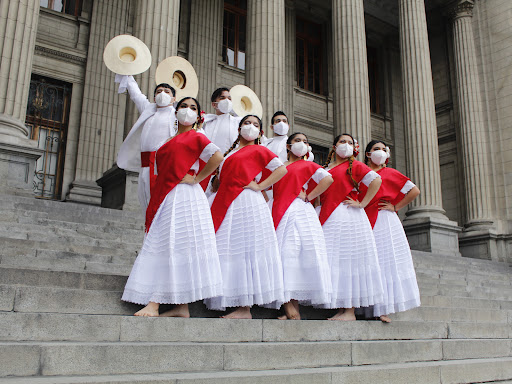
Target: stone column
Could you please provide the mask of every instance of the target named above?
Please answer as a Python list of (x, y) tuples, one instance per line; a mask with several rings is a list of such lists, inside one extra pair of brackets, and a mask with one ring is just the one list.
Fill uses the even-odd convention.
[(364, 7), (363, 0), (332, 0), (334, 84), (334, 136), (344, 132), (351, 133), (359, 142), (362, 148), (371, 140), (371, 124), (366, 41), (364, 14)]
[(296, 83), (296, 12), (294, 8), (294, 4), (291, 0), (286, 2), (285, 17), (285, 45), (286, 53), (285, 64), (286, 68), (285, 91), (285, 102), (286, 102), (284, 111), (287, 115), (292, 131), (295, 131), (294, 126), (294, 96), (295, 94), (294, 87)]
[[(496, 253), (495, 236), (492, 232), (491, 208), (489, 191), (488, 172), (488, 145), (485, 135), (486, 129), (482, 115), (482, 105), (476, 56), (472, 23), (473, 0), (458, 0), (451, 12), (453, 27), (453, 36), (458, 107), (464, 169), (466, 216), (465, 231), (459, 235), (461, 251), (464, 256), (493, 258), (497, 257)], [(485, 248), (478, 245), (486, 244)], [(483, 236), (487, 238), (484, 242)], [(484, 255), (483, 250), (487, 250)]]
[(189, 50), (188, 59), (191, 63), (196, 71), (198, 76), (200, 86), (199, 88), (198, 99), (201, 104), (202, 109), (209, 112), (213, 112), (211, 105), (211, 95), (218, 86), (217, 77), (218, 63), (221, 50), (222, 38), (223, 14), (223, 0), (192, 0), (191, 5), (190, 30)]
[(29, 132), (25, 125), (25, 120), (28, 98), (39, 13), (39, 3), (31, 0), (21, 0), (19, 1), (1, 1), (0, 6), (0, 165), (0, 177), (3, 181), (0, 189), (5, 192), (13, 192), (21, 190), (26, 194), (31, 194), (35, 162), (42, 154), (42, 150), (37, 149), (37, 142), (29, 138)]
[(285, 97), (285, 85), (286, 81), (285, 68), (285, 0), (249, 0), (247, 15), (247, 54), (246, 83), (259, 97), (263, 106), (263, 125), (268, 136), (268, 127), (270, 123), (270, 118), (276, 110), (282, 110), (286, 108)]
[(98, 0), (93, 3), (90, 28), (88, 56), (85, 77), (82, 110), (75, 177), (66, 200), (96, 205), (101, 205), (101, 188), (97, 185), (96, 180), (115, 163), (117, 152), (123, 137), (124, 125), (124, 98), (120, 97), (117, 92), (118, 85), (114, 83), (114, 74), (106, 68), (103, 62), (103, 50), (109, 40), (118, 35), (126, 32), (129, 10), (130, 0), (109, 1), (105, 0)]
[(404, 223), (412, 249), (416, 249), (459, 255), (457, 233), (461, 229), (446, 217), (442, 205), (439, 154), (430, 57), (424, 0), (399, 0), (399, 22), (401, 61), (403, 89), (404, 121), (406, 136), (407, 163), (409, 176), (418, 186), (421, 191), (420, 195), (411, 205)]

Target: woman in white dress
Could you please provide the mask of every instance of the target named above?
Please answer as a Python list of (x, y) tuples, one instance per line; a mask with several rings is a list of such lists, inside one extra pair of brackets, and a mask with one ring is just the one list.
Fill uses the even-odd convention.
[[(410, 248), (402, 225), (396, 212), (410, 203), (420, 194), (420, 190), (405, 176), (395, 169), (387, 167), (389, 155), (389, 149), (383, 141), (374, 140), (367, 144), (365, 152), (365, 162), (374, 171), (378, 173), (382, 180), (382, 185), (377, 194), (365, 208), (368, 217), (373, 228), (380, 266), (384, 292), (384, 302), (374, 305), (373, 314), (384, 322), (390, 322), (389, 314), (406, 310), (420, 306), (420, 296)], [(363, 198), (367, 188), (363, 186), (360, 197)]]
[[(223, 278), (223, 295), (206, 301), (208, 308), (216, 310), (224, 310), (228, 307), (237, 307), (234, 311), (223, 318), (252, 318), (250, 310), (253, 305), (263, 305), (277, 302), (281, 304), (284, 300), (282, 268), (272, 217), (261, 191), (273, 184), (286, 174), (286, 168), (276, 155), (262, 145), (256, 145), (262, 132), (260, 118), (249, 114), (242, 119), (239, 126), (240, 132), (239, 137), (228, 151), (219, 171), (219, 187), (212, 204), (211, 208)], [(266, 168), (272, 173), (262, 181), (262, 173)]]
[[(331, 303), (325, 307), (339, 309), (338, 313), (329, 320), (355, 321), (355, 307), (365, 307), (382, 302), (383, 291), (376, 247), (372, 230), (367, 217), (363, 209), (376, 194), (381, 184), (380, 177), (368, 167), (355, 159), (354, 140), (350, 134), (342, 134), (335, 138), (327, 163), (334, 182), (321, 196), (321, 208), (319, 218), (323, 228), (330, 267), (333, 290)], [(357, 196), (361, 184), (368, 186), (368, 191), (364, 199), (359, 203)]]
[[(146, 234), (142, 248), (134, 264), (123, 293), (122, 300), (144, 305), (135, 315), (151, 317), (159, 316), (159, 304), (177, 304), (174, 308), (160, 316), (189, 317), (188, 303), (221, 295), (222, 291), (222, 280), (213, 224), (208, 203), (199, 182), (212, 173), (218, 166), (223, 158), (217, 146), (210, 142), (204, 134), (198, 132), (194, 129), (200, 124), (199, 103), (194, 98), (185, 98), (178, 103), (176, 113), (178, 124), (177, 134), (160, 147), (156, 153), (155, 170), (158, 174), (154, 189), (146, 213)], [(200, 159), (208, 164), (198, 173)]]
[(272, 213), (283, 267), (284, 293), (286, 302), (283, 306), (285, 314), (278, 319), (300, 319), (299, 304), (319, 306), (330, 304), (332, 288), (323, 231), (314, 208), (310, 202), (326, 190), (333, 182), (332, 176), (318, 164), (305, 160), (308, 150), (308, 140), (305, 134), (299, 133), (294, 133), (287, 139), (286, 146), (288, 159), (285, 163), (288, 173), (277, 183), (273, 187)]

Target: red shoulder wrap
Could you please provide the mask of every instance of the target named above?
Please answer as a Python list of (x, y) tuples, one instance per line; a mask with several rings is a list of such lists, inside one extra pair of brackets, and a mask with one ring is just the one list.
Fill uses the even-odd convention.
[(219, 180), (220, 184), (219, 189), (212, 204), (211, 209), (215, 232), (217, 231), (223, 221), (227, 211), (230, 205), (243, 190), (243, 188), (251, 182), (267, 165), (271, 160), (277, 156), (265, 147), (258, 145), (250, 145), (240, 149), (235, 153), (227, 158), (223, 164)]
[[(377, 172), (381, 177), (382, 183), (380, 188), (376, 195), (365, 208), (367, 215), (373, 229), (377, 219), (379, 211), (379, 201), (388, 201), (395, 205), (405, 196), (400, 191), (409, 179), (398, 171), (392, 168), (385, 167)], [(360, 202), (365, 196), (368, 189), (365, 185), (361, 185), (361, 192), (359, 196)]]
[[(357, 199), (357, 195), (352, 192), (354, 186), (348, 172), (349, 162), (347, 161), (330, 169), (329, 171), (332, 175), (334, 180), (333, 184), (321, 195), (321, 209), (319, 217), (322, 226), (325, 223), (335, 209), (345, 200), (350, 196), (352, 198)], [(366, 174), (372, 170), (364, 164), (354, 159), (352, 166), (352, 176), (357, 183), (360, 183)]]
[(272, 216), (276, 230), (284, 214), (295, 198), (297, 198), (301, 191), (303, 186), (313, 175), (319, 167), (321, 166), (315, 163), (303, 160), (299, 160), (292, 163), (287, 166), (288, 173), (278, 182), (273, 187), (273, 195)]
[(159, 171), (156, 181), (146, 213), (146, 220), (145, 222), (146, 232), (148, 232), (155, 214), (163, 201), (168, 194), (183, 178), (198, 159), (204, 149), (210, 142), (206, 136), (193, 130), (178, 135), (160, 147), (157, 152), (156, 157), (157, 168)]

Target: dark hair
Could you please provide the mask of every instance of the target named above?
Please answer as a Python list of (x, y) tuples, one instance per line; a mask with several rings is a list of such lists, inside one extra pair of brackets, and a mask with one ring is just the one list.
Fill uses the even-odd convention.
[(161, 87), (166, 88), (171, 90), (173, 97), (177, 96), (176, 95), (176, 92), (174, 88), (170, 85), (166, 83), (161, 83), (157, 85), (154, 90), (154, 96), (156, 96), (156, 93), (157, 89)]
[[(247, 118), (252, 116), (257, 118), (260, 125), (260, 133), (262, 130), (262, 124), (261, 120), (258, 116), (254, 115), (245, 115), (241, 120), (239, 124), (239, 129), (241, 128), (243, 124), (247, 119)], [(228, 155), (236, 146), (239, 143), (240, 139), (240, 133), (237, 138), (229, 149), (224, 153), (224, 157)], [(259, 138), (258, 136), (257, 143), (258, 144), (260, 144)]]
[[(197, 99), (196, 99), (192, 97), (184, 97), (177, 103), (176, 107), (176, 111), (178, 111), (178, 110), (184, 101), (190, 99), (194, 101), (196, 103), (197, 107), (197, 113), (198, 117), (201, 117), (201, 108), (200, 104)], [(195, 127), (197, 125), (196, 129), (200, 128), (200, 123), (199, 125), (196, 121), (194, 124)]]
[(259, 123), (260, 127), (260, 132), (262, 129), (262, 122), (260, 118), (258, 116), (254, 115), (245, 115), (241, 120), (239, 124), (239, 128), (241, 128), (243, 124), (247, 119), (247, 118), (252, 117), (256, 117)]
[(307, 135), (303, 133), (299, 132), (296, 132), (294, 133), (288, 137), (287, 141), (286, 142), (287, 145), (290, 145), (292, 141), (297, 135), (301, 134), (305, 136), (309, 143), (309, 141)]
[(368, 164), (369, 158), (365, 155), (369, 152), (370, 152), (373, 146), (378, 143), (382, 143), (385, 147), (387, 146), (386, 143), (381, 140), (371, 140), (367, 145), (365, 149), (364, 160), (364, 162), (367, 166)]
[[(358, 184), (353, 177), (352, 172), (352, 168), (353, 160), (354, 162), (355, 158), (353, 155), (349, 157), (349, 167), (347, 170), (347, 174), (349, 175), (353, 185), (355, 189), (359, 192), (359, 186)], [(333, 142), (333, 146), (336, 146), (337, 143), (341, 137), (342, 136), (347, 136), (351, 137), (355, 146), (355, 141), (353, 136), (347, 133), (343, 133), (340, 135), (336, 136)], [(331, 148), (326, 162), (324, 166), (325, 167), (327, 167), (331, 161), (333, 155), (335, 151), (335, 148)]]
[(274, 118), (277, 116), (283, 115), (284, 116), (287, 118), (287, 115), (282, 111), (276, 111), (273, 115), (271, 119), (271, 125), (275, 124), (274, 123)]
[(211, 102), (216, 102), (217, 98), (219, 98), (224, 91), (228, 91), (229, 93), (229, 89), (225, 87), (222, 87), (217, 89), (212, 93), (211, 98)]

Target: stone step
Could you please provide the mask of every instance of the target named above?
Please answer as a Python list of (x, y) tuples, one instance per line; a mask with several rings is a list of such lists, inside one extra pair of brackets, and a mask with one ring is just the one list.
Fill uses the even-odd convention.
[(13, 384), (80, 384), (90, 383), (99, 384), (128, 383), (151, 384), (157, 383), (180, 384), (266, 384), (270, 383), (283, 384), (338, 384), (373, 383), (378, 376), (378, 384), (436, 384), (485, 383), (495, 383), (508, 384), (512, 378), (511, 367), (512, 358), (498, 358), (494, 359), (480, 359), (390, 364), (375, 366), (355, 366), (345, 367), (290, 369), (280, 370), (201, 372), (166, 374), (138, 374), (124, 375), (40, 377), (42, 376), (4, 378), (2, 382)]
[(387, 325), (378, 321), (337, 322), (320, 320), (282, 321), (270, 319), (232, 320), (213, 318), (142, 318), (133, 316), (42, 313), (0, 312), (0, 341), (78, 341), (101, 342), (109, 341), (138, 342), (148, 341), (153, 342), (290, 342), (373, 340), (480, 339), (512, 339), (512, 329), (511, 324), (487, 323), (421, 322), (395, 321)]
[(4, 362), (2, 376), (22, 376), (39, 375), (44, 376), (125, 374), (216, 371), (242, 371), (314, 368), (433, 361), (511, 357), (511, 339), (453, 339), (451, 340), (414, 340), (368, 341), (297, 342), (279, 343), (270, 342), (222, 343), (156, 342), (28, 342), (19, 343), (0, 342), (0, 360)]

